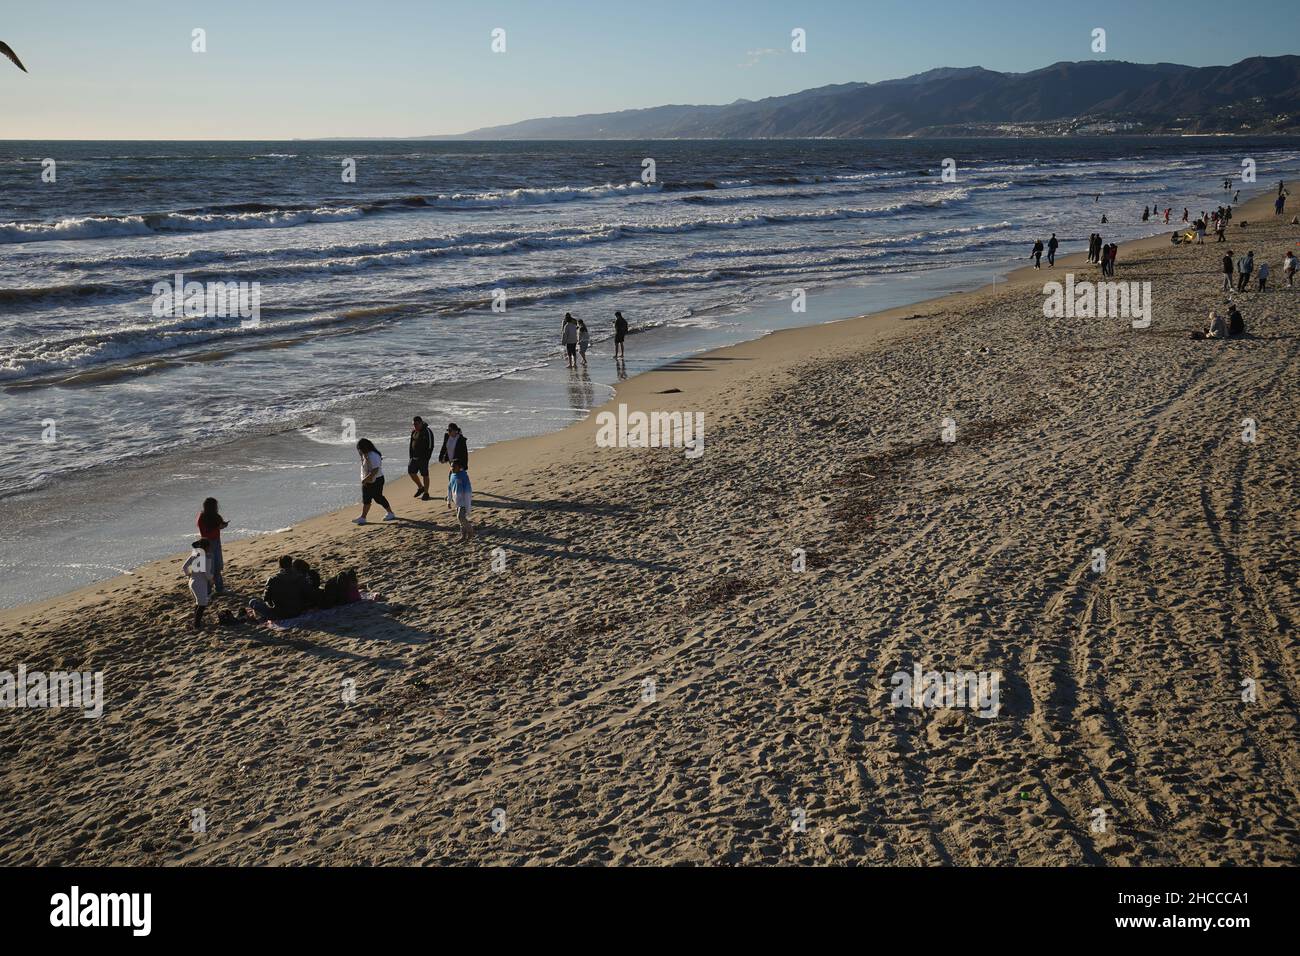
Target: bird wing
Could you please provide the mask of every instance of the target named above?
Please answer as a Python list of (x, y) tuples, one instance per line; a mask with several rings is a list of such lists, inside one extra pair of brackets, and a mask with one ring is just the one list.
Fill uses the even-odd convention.
[(4, 42), (0, 40), (0, 53), (10, 59), (18, 68), (24, 72), (28, 72), (15, 52)]

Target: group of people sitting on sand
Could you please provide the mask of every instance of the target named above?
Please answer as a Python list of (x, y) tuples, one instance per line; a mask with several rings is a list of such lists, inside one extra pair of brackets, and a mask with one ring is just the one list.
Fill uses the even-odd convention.
[[(314, 609), (330, 608), (359, 601), (362, 597), (357, 572), (351, 569), (345, 570), (322, 582), (321, 573), (304, 560), (286, 554), (280, 558), (278, 571), (268, 579), (262, 597), (251, 598), (244, 612), (249, 618), (258, 621), (291, 619)], [(182, 570), (196, 603), (193, 625), (194, 630), (202, 630), (204, 613), (214, 597), (223, 592), (218, 586), (220, 568), (213, 559), (220, 549), (213, 549), (211, 538), (201, 538), (193, 542), (192, 552), (185, 562)]]
[(357, 573), (353, 568), (342, 571), (323, 582), (319, 571), (309, 565), (307, 561), (285, 554), (279, 560), (279, 570), (267, 580), (262, 598), (251, 598), (245, 612), (249, 617), (258, 621), (291, 619), (312, 610), (330, 608), (361, 601), (362, 595)]
[(1229, 305), (1227, 314), (1221, 314), (1216, 311), (1210, 311), (1208, 324), (1205, 329), (1193, 332), (1191, 338), (1196, 339), (1221, 340), (1230, 338), (1243, 337), (1246, 333), (1244, 319), (1234, 303)]

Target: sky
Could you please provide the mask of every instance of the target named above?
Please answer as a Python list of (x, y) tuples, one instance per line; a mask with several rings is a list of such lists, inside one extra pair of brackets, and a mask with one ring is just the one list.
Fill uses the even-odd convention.
[[(0, 37), (24, 60), (27, 76), (0, 59), (0, 139), (280, 139), (326, 137), (396, 137), (454, 133), (525, 119), (681, 103), (721, 103), (779, 95), (833, 83), (888, 80), (941, 66), (979, 66), (1002, 71), (1029, 71), (1063, 60), (1110, 59), (1223, 66), (1251, 56), (1300, 53), (1297, 7), (1288, 0), (1255, 0), (1240, 6), (1218, 0), (1098, 0), (1084, 4), (990, 0), (468, 0), (0, 0)], [(1093, 29), (1106, 29), (1107, 52), (1093, 53)], [(806, 32), (806, 53), (791, 52), (791, 31)], [(505, 53), (492, 51), (492, 31), (505, 30)], [(192, 50), (195, 29), (206, 31), (206, 53)]]

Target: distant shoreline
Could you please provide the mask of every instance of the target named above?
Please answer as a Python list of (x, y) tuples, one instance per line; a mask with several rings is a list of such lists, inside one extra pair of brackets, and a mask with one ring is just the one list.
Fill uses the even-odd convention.
[(239, 138), (219, 139), (208, 138), (118, 139), (66, 137), (32, 139), (0, 137), (0, 143), (19, 144), (60, 143), (110, 143), (133, 144), (200, 143), (266, 144), (271, 143), (339, 143), (358, 142), (425, 143), (438, 142), (521, 143), (681, 142), (722, 143), (767, 142), (887, 142), (980, 140), (1013, 142), (1023, 140), (1118, 140), (1127, 138), (1137, 140), (1236, 139), (1300, 139), (1300, 129), (1288, 132), (1143, 133), (1115, 133), (1060, 135), (1046, 134), (1002, 135), (969, 134), (928, 135), (914, 134), (891, 136), (847, 137), (812, 136), (804, 137), (605, 137), (472, 137), (466, 134), (410, 136), (304, 137), (262, 139)]

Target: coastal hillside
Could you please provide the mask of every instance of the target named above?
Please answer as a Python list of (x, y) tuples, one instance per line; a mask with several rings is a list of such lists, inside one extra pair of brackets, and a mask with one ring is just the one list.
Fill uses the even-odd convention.
[(1159, 134), (1258, 134), (1300, 131), (1300, 56), (1252, 57), (1230, 66), (1192, 67), (1168, 63), (1140, 64), (1116, 61), (1061, 62), (1029, 73), (1001, 73), (979, 67), (938, 69), (897, 80), (833, 85), (755, 101), (742, 100), (726, 105), (674, 105), (587, 115), (533, 119), (507, 125), (477, 129), (455, 138), (473, 139), (846, 138), (917, 136), (1044, 135), (1126, 133)]

